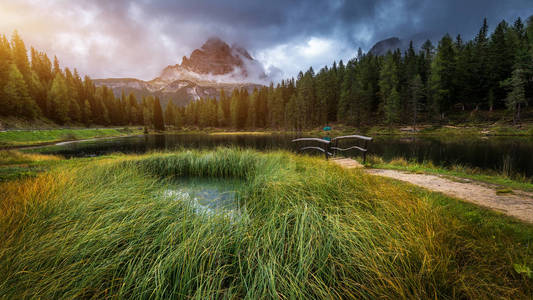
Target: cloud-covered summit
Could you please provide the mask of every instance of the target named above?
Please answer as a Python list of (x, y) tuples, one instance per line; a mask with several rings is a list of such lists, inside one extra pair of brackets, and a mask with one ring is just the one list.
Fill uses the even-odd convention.
[(170, 82), (179, 79), (190, 79), (196, 81), (207, 81), (225, 83), (240, 83), (245, 82), (263, 84), (268, 84), (269, 80), (262, 65), (250, 55), (246, 49), (235, 44), (231, 47), (226, 43), (217, 37), (210, 37), (199, 49), (195, 49), (189, 57), (183, 56), (181, 64), (168, 66), (164, 69), (159, 78), (162, 80)]

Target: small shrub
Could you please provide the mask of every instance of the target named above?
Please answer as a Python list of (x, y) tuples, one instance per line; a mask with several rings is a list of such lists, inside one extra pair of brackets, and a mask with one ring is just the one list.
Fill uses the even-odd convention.
[(63, 139), (69, 140), (73, 140), (77, 139), (77, 136), (73, 133), (66, 133), (62, 135)]
[(390, 161), (389, 164), (396, 166), (407, 167), (408, 165), (407, 159), (406, 161), (405, 158), (401, 157), (397, 158), (396, 158)]
[(425, 162), (425, 166), (428, 168), (433, 169), (437, 168), (436, 167), (432, 161), (427, 161), (429, 162)]
[(512, 189), (508, 188), (501, 188), (503, 189), (498, 189), (496, 192), (496, 194), (500, 195), (501, 194), (512, 194), (514, 193)]
[(384, 162), (383, 160), (380, 156), (376, 155), (371, 155), (366, 158), (366, 160), (367, 164), (372, 166), (377, 165), (383, 164)]
[(528, 278), (533, 279), (533, 272), (528, 266), (521, 264), (514, 264), (513, 267), (515, 271), (519, 274), (523, 274), (528, 277)]

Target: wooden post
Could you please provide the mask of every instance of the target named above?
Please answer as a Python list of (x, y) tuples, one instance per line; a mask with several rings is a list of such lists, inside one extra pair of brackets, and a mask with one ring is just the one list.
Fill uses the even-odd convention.
[(368, 151), (368, 140), (365, 140), (365, 147), (363, 147), (367, 150), (363, 152), (363, 165), (366, 161), (366, 155)]

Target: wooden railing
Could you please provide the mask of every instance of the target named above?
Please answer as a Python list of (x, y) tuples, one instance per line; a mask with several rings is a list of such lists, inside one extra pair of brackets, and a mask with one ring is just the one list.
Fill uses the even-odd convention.
[[(299, 149), (299, 151), (312, 150), (316, 150), (324, 153), (326, 159), (332, 156), (336, 156), (338, 152), (344, 152), (350, 150), (360, 150), (363, 154), (363, 164), (366, 160), (366, 155), (368, 151), (368, 143), (374, 139), (366, 136), (356, 135), (347, 135), (336, 137), (331, 139), (331, 141), (325, 139), (319, 138), (300, 138), (292, 140), (292, 142), (309, 142), (320, 143), (315, 146), (306, 146)], [(365, 142), (363, 147), (356, 145), (350, 147), (344, 148), (339, 148), (339, 141), (344, 140), (350, 140), (348, 139), (357, 140), (361, 140)], [(324, 147), (317, 146), (319, 145)]]

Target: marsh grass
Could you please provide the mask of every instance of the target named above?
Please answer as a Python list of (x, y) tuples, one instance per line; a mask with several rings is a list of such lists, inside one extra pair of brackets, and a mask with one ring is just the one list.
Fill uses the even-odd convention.
[(36, 176), (40, 172), (44, 171), (53, 165), (60, 163), (62, 158), (60, 156), (39, 154), (35, 153), (26, 153), (14, 150), (0, 150), (0, 182), (4, 181)]
[[(533, 266), (532, 227), (458, 201), (395, 181), (367, 175), (360, 171), (347, 171), (317, 158), (298, 156), (284, 152), (259, 153), (254, 151), (222, 148), (213, 151), (183, 151), (176, 153), (155, 153), (139, 156), (117, 156), (78, 166), (58, 167), (35, 178), (8, 182), (1, 185), (0, 218), (0, 298), (129, 298), (197, 298), (298, 298), (305, 299), (328, 298), (527, 298), (533, 293), (533, 282), (526, 274)], [(158, 191), (183, 177), (239, 178), (245, 181), (241, 195), (246, 214), (235, 223), (223, 216), (206, 217), (197, 214), (186, 203), (157, 196)]]
[(62, 158), (58, 156), (52, 155), (46, 155), (35, 153), (26, 153), (14, 150), (0, 150), (0, 165), (24, 164), (36, 162), (47, 161), (56, 161)]

